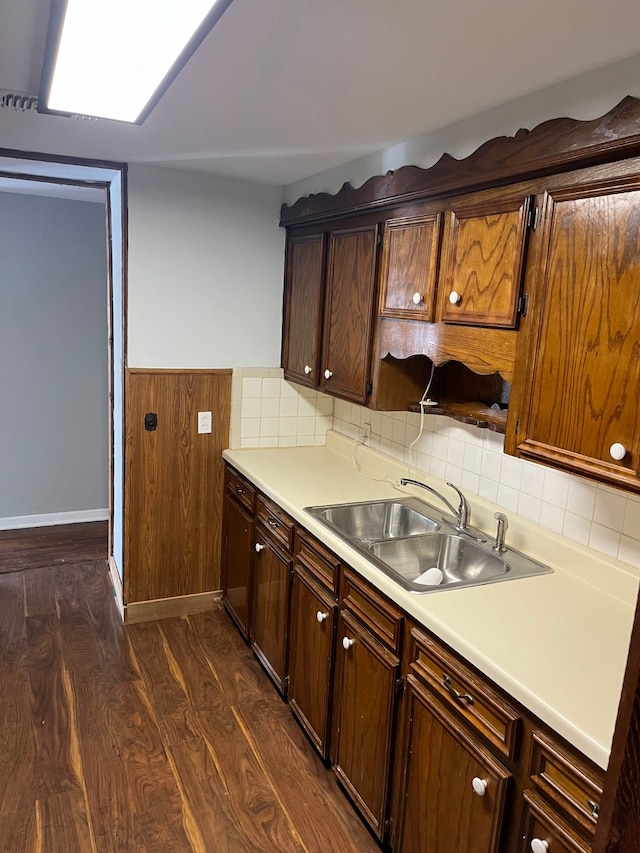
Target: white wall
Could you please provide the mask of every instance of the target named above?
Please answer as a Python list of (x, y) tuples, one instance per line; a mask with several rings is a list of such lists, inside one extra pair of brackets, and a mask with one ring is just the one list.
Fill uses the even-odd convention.
[(128, 186), (129, 230), (128, 319), (128, 366), (164, 368), (218, 368), (256, 365), (279, 366), (280, 360), (284, 242), (284, 231), (278, 227), (281, 189), (234, 180), (134, 164), (129, 167)]
[(106, 230), (105, 205), (0, 192), (0, 525), (12, 527), (11, 519), (98, 510), (103, 514), (108, 506), (108, 385)]
[(544, 121), (565, 116), (583, 120), (592, 120), (608, 112), (628, 94), (640, 98), (640, 55), (517, 99), (437, 131), (405, 141), (337, 168), (289, 185), (284, 190), (284, 201), (290, 205), (302, 196), (319, 192), (336, 193), (346, 181), (357, 187), (371, 177), (406, 165), (431, 166), (446, 152), (457, 158), (466, 157), (487, 140), (500, 135), (513, 135), (521, 128), (531, 129)]

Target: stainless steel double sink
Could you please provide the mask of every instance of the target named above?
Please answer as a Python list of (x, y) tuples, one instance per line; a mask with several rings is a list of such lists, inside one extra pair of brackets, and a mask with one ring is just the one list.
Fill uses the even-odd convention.
[(453, 588), (460, 588), (549, 573), (552, 569), (511, 548), (496, 553), (491, 541), (471, 533), (456, 531), (455, 522), (418, 498), (408, 497), (396, 499), (306, 507), (305, 511), (361, 553), (405, 589), (420, 594)]

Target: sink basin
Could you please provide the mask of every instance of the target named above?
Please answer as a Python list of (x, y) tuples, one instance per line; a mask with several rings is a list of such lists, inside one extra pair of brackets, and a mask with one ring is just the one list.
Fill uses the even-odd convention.
[[(306, 511), (363, 555), (403, 588), (421, 594), (447, 589), (454, 589), (537, 575), (552, 573), (552, 569), (511, 548), (499, 553), (493, 550), (490, 543), (471, 535), (458, 533), (453, 523), (419, 498), (409, 498), (307, 507)], [(431, 569), (437, 569), (426, 578), (422, 576)], [(434, 573), (440, 583), (431, 583)]]
[(440, 525), (424, 513), (425, 504), (417, 499), (410, 498), (334, 505), (326, 507), (310, 507), (306, 509), (323, 523), (344, 537), (365, 541), (387, 540), (414, 536), (439, 531)]
[(502, 577), (510, 572), (510, 565), (503, 559), (489, 550), (480, 547), (470, 540), (457, 535), (445, 534), (438, 534), (429, 537), (423, 536), (416, 539), (400, 539), (375, 543), (370, 546), (371, 553), (384, 563), (402, 585), (409, 589), (422, 592), (428, 591), (429, 585), (414, 582), (430, 568), (438, 568), (442, 574), (441, 585), (485, 583)]

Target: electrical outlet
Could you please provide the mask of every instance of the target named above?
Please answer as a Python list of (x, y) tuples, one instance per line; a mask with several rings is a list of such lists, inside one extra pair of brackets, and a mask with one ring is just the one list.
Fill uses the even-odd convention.
[(360, 439), (362, 444), (369, 447), (371, 435), (371, 423), (364, 423), (361, 429), (361, 434)]
[(206, 412), (198, 412), (198, 434), (204, 434), (211, 433), (212, 429), (212, 423), (211, 419), (212, 415), (211, 410)]

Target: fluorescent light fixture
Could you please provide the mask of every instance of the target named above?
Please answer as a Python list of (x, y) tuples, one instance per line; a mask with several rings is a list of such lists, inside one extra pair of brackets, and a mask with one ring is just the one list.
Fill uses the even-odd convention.
[(65, 115), (78, 114), (141, 124), (187, 61), (233, 0), (52, 0), (46, 51), (39, 100), (39, 111)]

